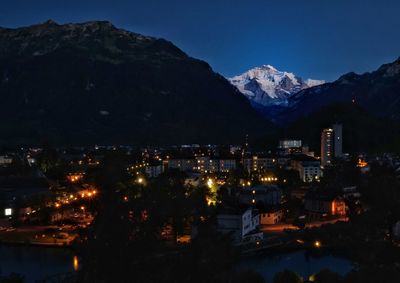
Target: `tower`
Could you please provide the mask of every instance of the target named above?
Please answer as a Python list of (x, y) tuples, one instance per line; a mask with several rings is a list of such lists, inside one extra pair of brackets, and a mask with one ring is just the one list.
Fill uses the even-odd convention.
[(342, 124), (335, 124), (333, 125), (334, 141), (334, 156), (335, 158), (339, 158), (342, 157), (343, 153), (342, 152)]
[(321, 136), (321, 165), (324, 166), (329, 165), (332, 163), (333, 151), (333, 135), (334, 137), (333, 129), (329, 128), (325, 128), (327, 129), (323, 129)]
[(343, 140), (342, 135), (342, 124), (334, 124), (331, 128), (327, 128), (322, 130), (321, 137), (321, 166), (331, 165), (333, 158), (341, 158), (343, 154), (342, 151), (342, 144)]

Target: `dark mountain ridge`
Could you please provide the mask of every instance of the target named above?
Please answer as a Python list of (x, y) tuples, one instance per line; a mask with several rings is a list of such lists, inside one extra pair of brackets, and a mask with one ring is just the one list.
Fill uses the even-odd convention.
[(369, 112), (379, 117), (387, 118), (396, 120), (400, 120), (400, 58), (392, 63), (383, 65), (375, 71), (359, 75), (352, 72), (344, 75), (334, 82), (321, 85), (300, 91), (292, 96), (289, 100), (289, 108), (279, 113), (276, 119), (281, 124), (288, 124), (319, 110), (323, 107), (336, 103), (352, 103), (357, 104)]
[(251, 107), (247, 99), (206, 63), (192, 58), (168, 41), (146, 36), (116, 28), (110, 23), (101, 21), (60, 25), (51, 20), (41, 24), (16, 29), (0, 28), (0, 98), (4, 107), (0, 114), (0, 143), (16, 143), (23, 144), (47, 142), (58, 144), (120, 143), (126, 144), (220, 143), (241, 141), (246, 133), (255, 134), (266, 131), (271, 125), (260, 117)]

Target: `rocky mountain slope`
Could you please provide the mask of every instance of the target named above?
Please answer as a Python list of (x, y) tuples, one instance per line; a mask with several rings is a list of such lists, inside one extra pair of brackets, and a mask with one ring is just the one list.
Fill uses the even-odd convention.
[(323, 84), (325, 81), (308, 79), (309, 80), (304, 80), (292, 73), (279, 71), (270, 65), (262, 65), (264, 66), (254, 68), (242, 74), (229, 79), (230, 82), (234, 85), (254, 104), (265, 107), (274, 106), (287, 106), (290, 96), (304, 89), (318, 85)]
[(396, 120), (400, 120), (400, 59), (391, 63), (383, 65), (375, 71), (359, 75), (354, 73), (349, 73), (341, 77), (336, 81), (311, 88), (303, 90), (290, 97), (288, 101), (288, 108), (277, 115), (276, 119), (282, 124), (286, 124), (290, 123), (317, 111), (324, 107), (337, 103), (350, 103), (355, 104), (372, 114), (378, 117)]
[(52, 21), (41, 24), (16, 29), (0, 28), (0, 98), (3, 106), (0, 115), (0, 143), (17, 143), (22, 144), (48, 142), (59, 144), (112, 144), (153, 144), (238, 142), (242, 140), (244, 135), (263, 132), (271, 126), (252, 109), (246, 98), (224, 78), (213, 71), (207, 63), (191, 58), (167, 40), (145, 36), (120, 29), (107, 22), (91, 22), (60, 25)]

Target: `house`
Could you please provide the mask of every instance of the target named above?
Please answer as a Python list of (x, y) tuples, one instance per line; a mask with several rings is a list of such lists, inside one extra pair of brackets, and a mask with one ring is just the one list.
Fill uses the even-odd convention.
[[(210, 161), (210, 157), (201, 155), (202, 156), (197, 156), (195, 157), (196, 163), (196, 170), (201, 173), (206, 173), (210, 171), (210, 166), (212, 170), (216, 170), (215, 165), (213, 165)], [(211, 163), (211, 167), (210, 164), (210, 162)]]
[(357, 186), (348, 186), (343, 188), (343, 197), (346, 199), (360, 199), (361, 195), (362, 194), (358, 191)]
[(253, 155), (253, 156), (245, 158), (244, 161), (243, 166), (244, 164), (244, 169), (249, 172), (263, 170), (272, 170), (276, 168), (279, 164), (278, 163), (278, 158), (274, 156), (270, 155)]
[(32, 206), (37, 206), (43, 204), (43, 201), (47, 199), (50, 195), (50, 186), (44, 178), (32, 177), (0, 177), (0, 217), (16, 216), (19, 214), (30, 210)]
[(392, 229), (392, 237), (397, 240), (399, 240), (400, 238), (400, 221), (397, 221), (397, 222), (393, 224)]
[(157, 177), (164, 172), (164, 168), (162, 164), (160, 163), (151, 163), (145, 167), (145, 174), (150, 178), (155, 178)]
[(318, 219), (327, 216), (346, 216), (346, 206), (345, 202), (342, 197), (333, 195), (328, 192), (323, 192), (313, 191), (306, 194), (304, 202), (304, 206), (308, 214), (311, 219)]
[(260, 224), (263, 225), (267, 225), (276, 224), (280, 222), (283, 218), (284, 217), (284, 213), (282, 209), (270, 209), (260, 213)]
[(237, 165), (236, 163), (236, 159), (230, 157), (224, 158), (211, 158), (208, 156), (197, 156), (193, 157), (189, 157), (176, 159), (168, 159), (168, 168), (176, 169), (187, 172), (190, 171), (204, 173), (227, 172), (231, 171), (236, 169)]
[(192, 171), (196, 170), (197, 166), (197, 164), (196, 159), (192, 158), (181, 158), (177, 159), (169, 159), (168, 162), (168, 168), (171, 169), (177, 169), (184, 172), (188, 171)]
[(221, 159), (216, 159), (215, 162), (218, 163), (218, 172), (229, 172), (236, 169), (237, 165), (236, 165), (237, 163), (235, 159), (231, 158), (219, 158)]
[(202, 181), (202, 175), (200, 173), (194, 172), (188, 172), (186, 177), (185, 180), (185, 185), (190, 185), (196, 187), (200, 185)]
[(230, 234), (235, 241), (240, 241), (253, 233), (257, 232), (260, 222), (260, 217), (257, 211), (250, 208), (243, 210), (225, 209), (217, 214), (217, 230), (221, 233), (226, 234)]
[(304, 182), (311, 182), (320, 180), (321, 176), (322, 176), (321, 165), (319, 160), (307, 155), (295, 155), (291, 160), (291, 168), (294, 170), (298, 171), (300, 179)]
[(248, 205), (253, 205), (272, 206), (281, 204), (282, 192), (277, 185), (267, 184), (269, 185), (259, 185), (251, 187), (245, 187), (240, 191), (238, 199), (241, 204)]
[(5, 155), (1, 155), (0, 158), (0, 166), (6, 166), (10, 165), (13, 161), (13, 158), (11, 156)]

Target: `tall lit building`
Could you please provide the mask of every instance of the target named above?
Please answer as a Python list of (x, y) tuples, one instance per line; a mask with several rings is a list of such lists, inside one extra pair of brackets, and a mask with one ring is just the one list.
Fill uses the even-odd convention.
[(335, 158), (339, 158), (342, 157), (343, 153), (342, 152), (342, 124), (335, 124), (333, 125), (334, 139), (334, 156)]
[(333, 133), (333, 129), (329, 128), (325, 129), (323, 129), (321, 136), (321, 165), (324, 166), (329, 165), (332, 163), (333, 151), (333, 139), (334, 135)]
[(333, 158), (338, 158), (342, 157), (342, 144), (343, 140), (342, 135), (342, 124), (335, 124), (330, 128), (323, 129), (321, 136), (321, 166), (331, 165)]

